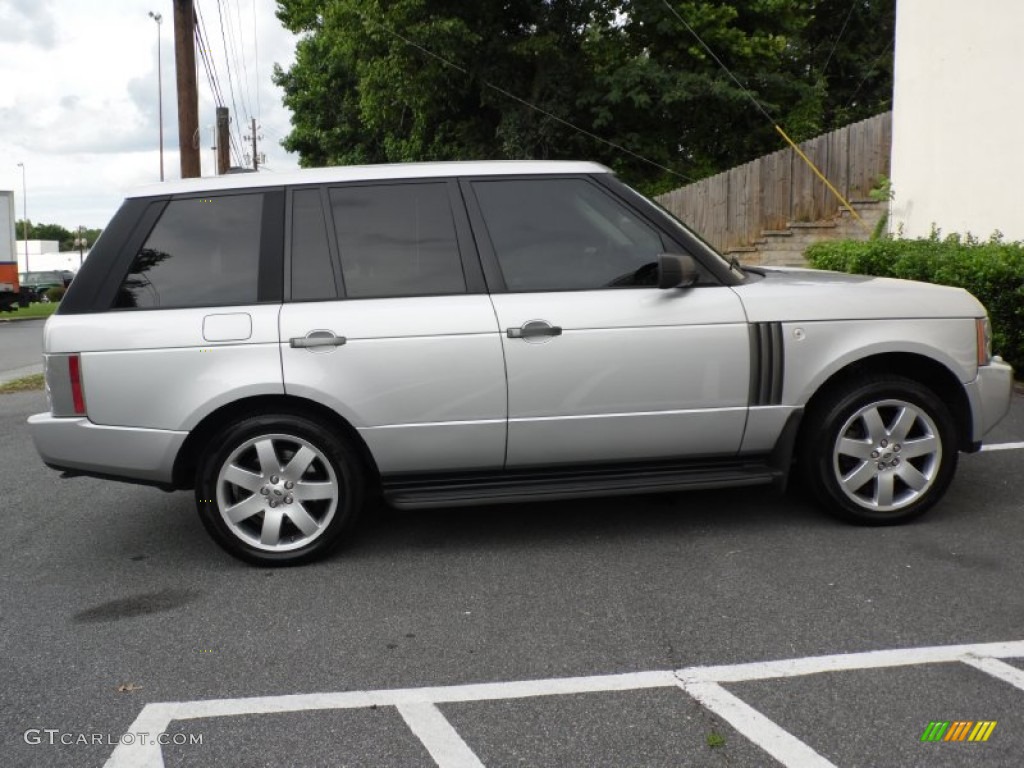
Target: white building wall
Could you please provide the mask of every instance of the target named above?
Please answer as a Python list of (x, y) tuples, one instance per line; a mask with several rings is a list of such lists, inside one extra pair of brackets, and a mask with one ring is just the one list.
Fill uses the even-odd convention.
[[(80, 260), (78, 251), (68, 252), (59, 252), (60, 241), (43, 241), (29, 239), (27, 243), (27, 252), (30, 271), (70, 270), (77, 272)], [(17, 239), (15, 246), (19, 272), (26, 272), (26, 241)]]
[[(30, 261), (31, 271), (60, 271), (67, 270), (77, 273), (83, 260), (78, 251), (65, 251), (63, 252), (48, 252), (36, 255), (30, 254)], [(18, 253), (19, 272), (24, 272), (24, 253)], [(87, 249), (84, 253), (84, 258), (88, 257), (89, 253)]]
[(893, 122), (892, 181), (895, 195), (890, 226), (907, 237), (928, 236), (934, 224), (945, 234), (969, 232), (984, 239), (999, 229), (1009, 240), (1024, 240), (1024, 0), (897, 0)]
[(13, 191), (0, 190), (0, 261), (13, 261), (15, 252), (15, 242), (14, 229), (16, 220), (15, 216), (14, 195)]

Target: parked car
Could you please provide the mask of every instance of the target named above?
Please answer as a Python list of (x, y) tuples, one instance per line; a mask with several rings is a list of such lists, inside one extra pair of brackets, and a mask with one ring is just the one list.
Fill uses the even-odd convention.
[[(46, 293), (52, 288), (63, 288), (70, 284), (71, 280), (67, 279), (62, 271), (54, 270), (50, 271), (32, 271), (20, 274), (20, 282), (23, 289), (28, 291), (32, 297), (31, 301), (50, 301)], [(70, 272), (66, 274), (74, 275)]]
[(90, 475), (194, 491), (201, 520), (218, 543), (235, 556), (260, 564), (298, 563), (323, 554), (343, 539), (368, 499), (378, 492), (395, 507), (418, 508), (784, 483), (796, 466), (827, 510), (856, 523), (893, 524), (916, 518), (939, 500), (953, 477), (959, 451), (973, 452), (1010, 407), (1012, 370), (991, 352), (986, 310), (964, 290), (910, 282), (794, 269), (742, 268), (726, 261), (678, 221), (595, 164), (562, 162), (471, 162), (334, 168), (168, 182), (128, 196), (45, 328), (45, 369), (51, 411), (30, 417), (31, 432), (44, 462), (68, 475)]

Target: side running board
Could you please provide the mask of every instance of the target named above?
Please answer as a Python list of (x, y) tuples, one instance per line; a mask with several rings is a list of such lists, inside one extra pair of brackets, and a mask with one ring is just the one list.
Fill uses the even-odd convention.
[(623, 467), (592, 466), (574, 469), (515, 470), (504, 472), (384, 476), (383, 495), (392, 506), (402, 509), (444, 507), (666, 492), (783, 483), (784, 472), (770, 464), (768, 456), (748, 460), (701, 461), (673, 464), (651, 464)]

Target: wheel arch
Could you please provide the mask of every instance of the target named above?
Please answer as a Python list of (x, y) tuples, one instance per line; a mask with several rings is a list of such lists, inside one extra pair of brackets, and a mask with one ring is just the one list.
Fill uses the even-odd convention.
[[(960, 451), (970, 452), (976, 449), (973, 440), (973, 416), (967, 394), (957, 375), (947, 366), (933, 358), (921, 354), (905, 352), (888, 352), (876, 354), (848, 363), (833, 373), (818, 386), (806, 403), (804, 409), (805, 414), (813, 413), (817, 404), (825, 400), (838, 389), (867, 376), (888, 374), (905, 377), (931, 389), (948, 407), (957, 429), (957, 446)], [(808, 429), (812, 428), (813, 419), (803, 418), (800, 430), (800, 440)]]
[(355, 449), (369, 474), (371, 484), (379, 483), (379, 470), (372, 454), (359, 432), (342, 416), (328, 407), (307, 398), (285, 395), (257, 395), (236, 400), (221, 406), (207, 415), (193, 428), (177, 453), (173, 467), (172, 482), (176, 489), (184, 490), (193, 488), (200, 455), (211, 439), (230, 424), (248, 416), (271, 413), (293, 414), (313, 419), (325, 426), (335, 429), (348, 440)]

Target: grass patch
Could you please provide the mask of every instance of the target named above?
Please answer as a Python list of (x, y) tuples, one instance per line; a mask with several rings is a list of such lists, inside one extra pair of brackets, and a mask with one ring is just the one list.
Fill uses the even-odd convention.
[(708, 747), (713, 749), (716, 748), (724, 747), (726, 743), (725, 737), (716, 731), (711, 731), (706, 736), (705, 740)]
[(36, 302), (27, 307), (21, 308), (11, 312), (0, 314), (0, 320), (22, 320), (46, 318), (53, 314), (59, 305), (59, 303), (48, 303)]
[(0, 394), (5, 394), (9, 393), (42, 389), (44, 386), (44, 374), (34, 374), (29, 376), (23, 377), (6, 382), (0, 384)]

